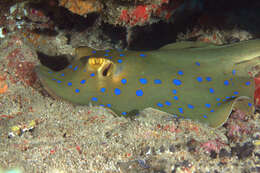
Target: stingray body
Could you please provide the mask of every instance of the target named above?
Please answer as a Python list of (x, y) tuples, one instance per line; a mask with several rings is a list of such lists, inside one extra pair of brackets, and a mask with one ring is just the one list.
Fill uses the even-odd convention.
[(44, 66), (37, 67), (36, 71), (45, 89), (54, 95), (76, 104), (93, 104), (108, 107), (118, 114), (125, 115), (129, 112), (136, 109), (141, 110), (148, 107), (152, 107), (176, 115), (206, 123), (213, 127), (217, 127), (223, 124), (231, 113), (234, 103), (239, 102), (241, 108), (251, 114), (253, 110), (254, 80), (248, 73), (252, 67), (259, 63), (260, 49), (260, 40), (252, 40), (229, 45), (219, 46), (204, 43), (190, 42), (183, 42), (167, 45), (158, 50), (142, 52), (136, 51), (124, 51), (116, 50), (96, 51), (89, 48), (81, 48), (77, 49), (78, 58), (74, 61), (66, 68), (57, 72), (51, 70)]

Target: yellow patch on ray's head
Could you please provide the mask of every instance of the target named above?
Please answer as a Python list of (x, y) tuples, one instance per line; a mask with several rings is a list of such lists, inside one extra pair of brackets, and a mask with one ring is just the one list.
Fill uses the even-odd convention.
[(97, 72), (97, 74), (100, 78), (101, 76), (104, 77), (111, 76), (114, 68), (114, 63), (110, 60), (105, 58), (99, 57), (90, 57), (88, 60), (87, 66), (87, 70)]

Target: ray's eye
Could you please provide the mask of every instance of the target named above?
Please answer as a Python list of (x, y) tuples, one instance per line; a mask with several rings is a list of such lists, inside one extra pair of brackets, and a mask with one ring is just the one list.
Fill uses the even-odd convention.
[(89, 71), (96, 72), (98, 73), (98, 76), (107, 77), (112, 75), (114, 66), (113, 62), (108, 59), (104, 58), (101, 58), (93, 57), (88, 59), (88, 63), (87, 68)]
[(110, 63), (106, 66), (108, 67), (105, 67), (102, 73), (103, 76), (108, 76), (109, 74), (109, 72), (112, 66), (112, 63)]

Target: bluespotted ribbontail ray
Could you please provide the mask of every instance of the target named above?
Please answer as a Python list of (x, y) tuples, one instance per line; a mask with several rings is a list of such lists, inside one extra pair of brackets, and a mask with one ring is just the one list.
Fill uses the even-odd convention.
[(209, 44), (194, 42), (182, 42), (167, 45), (157, 50), (144, 52), (115, 50), (98, 51), (88, 48), (81, 48), (77, 49), (77, 54), (82, 58), (77, 58), (66, 68), (60, 71), (56, 72), (44, 66), (40, 66), (36, 68), (37, 74), (45, 89), (52, 95), (54, 95), (76, 104), (89, 104), (89, 102), (102, 106), (110, 108), (119, 115), (125, 115), (129, 112), (136, 109), (141, 110), (148, 107), (152, 107), (170, 113), (191, 119), (206, 123), (213, 127), (219, 127), (225, 122), (230, 114), (235, 103), (239, 101), (241, 108), (248, 114), (253, 113), (254, 79), (249, 74), (250, 68), (260, 63), (260, 40), (252, 40), (229, 45), (219, 46)]

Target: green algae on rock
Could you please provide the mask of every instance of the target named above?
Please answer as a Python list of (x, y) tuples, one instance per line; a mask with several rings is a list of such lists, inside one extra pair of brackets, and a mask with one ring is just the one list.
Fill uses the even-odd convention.
[(44, 87), (50, 94), (64, 99), (76, 104), (89, 104), (91, 101), (93, 104), (111, 108), (115, 113), (127, 116), (127, 113), (137, 109), (141, 110), (148, 107), (153, 107), (166, 112), (179, 116), (206, 123), (212, 127), (219, 127), (226, 121), (231, 112), (234, 105), (239, 103), (239, 108), (249, 114), (253, 114), (254, 79), (249, 74), (250, 69), (260, 62), (260, 40), (253, 40), (222, 46), (217, 46), (210, 44), (194, 42), (181, 42), (167, 45), (157, 50), (144, 52), (115, 50), (98, 51), (88, 48), (78, 48), (78, 55), (79, 57), (66, 68), (57, 72), (51, 70), (44, 66), (38, 66), (36, 69), (38, 76)]

